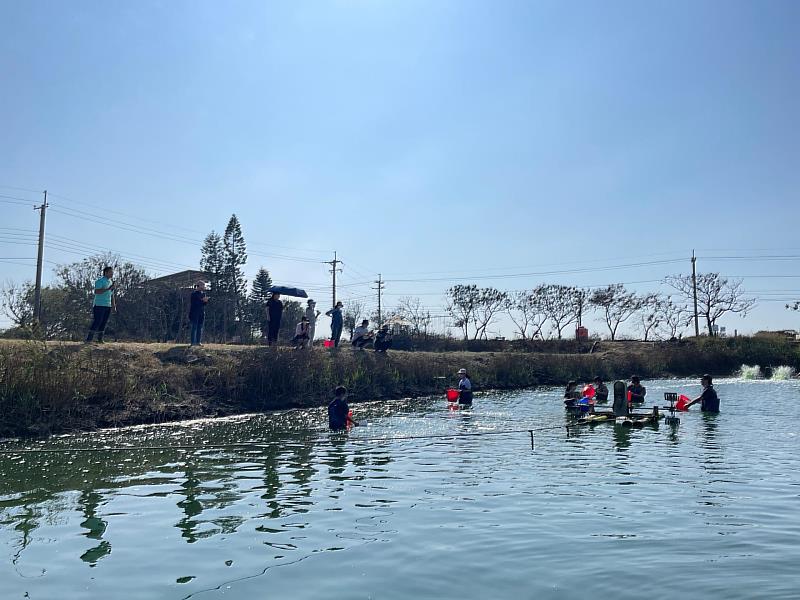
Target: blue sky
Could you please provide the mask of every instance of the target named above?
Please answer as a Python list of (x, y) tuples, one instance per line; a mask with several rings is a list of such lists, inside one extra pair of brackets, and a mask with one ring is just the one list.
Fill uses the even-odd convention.
[[(658, 290), (663, 275), (688, 271), (691, 249), (698, 249), (700, 270), (745, 276), (745, 287), (763, 300), (747, 319), (725, 319), (722, 324), (742, 331), (798, 326), (799, 315), (784, 310), (782, 297), (800, 297), (800, 243), (794, 241), (800, 184), (800, 35), (800, 4), (791, 1), (563, 2), (145, 2), (18, 2), (0, 1), (0, 186), (0, 194), (33, 201), (42, 188), (54, 193), (47, 233), (78, 241), (47, 248), (48, 265), (76, 260), (96, 247), (117, 250), (163, 273), (197, 265), (200, 239), (213, 228), (220, 231), (233, 211), (240, 217), (251, 255), (248, 276), (264, 265), (278, 282), (305, 284), (319, 298), (329, 297), (326, 261), (335, 248), (344, 262), (341, 295), (375, 303), (368, 283), (380, 271), (386, 279), (389, 306), (401, 295), (417, 295), (440, 314), (443, 290), (459, 277), (611, 266), (662, 259), (684, 259), (682, 263), (480, 281), (504, 289), (522, 289), (544, 281), (591, 286), (623, 281), (640, 291)], [(0, 203), (5, 230), (0, 257), (35, 257), (28, 234), (37, 227), (36, 214), (23, 204)], [(0, 262), (0, 280), (32, 278), (32, 261)], [(123, 229), (91, 221), (75, 209), (135, 226)], [(763, 255), (799, 258), (751, 260)], [(432, 277), (442, 281), (396, 281)]]

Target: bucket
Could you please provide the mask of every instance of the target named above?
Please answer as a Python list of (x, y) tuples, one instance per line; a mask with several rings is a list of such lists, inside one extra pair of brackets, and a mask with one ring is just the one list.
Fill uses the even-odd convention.
[(460, 395), (459, 390), (453, 389), (452, 388), (446, 390), (446, 397), (449, 402), (454, 402), (458, 400)]
[(684, 395), (680, 395), (678, 400), (675, 406), (676, 410), (681, 411), (688, 411), (687, 404), (691, 401), (688, 397)]
[(333, 340), (327, 339), (326, 338), (323, 342), (324, 349), (325, 348), (330, 348), (334, 347), (334, 343)]

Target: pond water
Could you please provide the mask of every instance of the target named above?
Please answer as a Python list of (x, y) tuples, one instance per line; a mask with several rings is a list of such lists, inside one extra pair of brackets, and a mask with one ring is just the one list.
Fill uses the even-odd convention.
[[(560, 389), (478, 394), (472, 410), (449, 411), (443, 398), (360, 404), (353, 409), (363, 424), (346, 435), (329, 435), (323, 409), (64, 436), (41, 442), (3, 442), (0, 450), (45, 449), (59, 452), (0, 454), (0, 587), (2, 598), (64, 599), (91, 598), (171, 599), (332, 598), (652, 598), (797, 598), (800, 594), (800, 442), (793, 416), (800, 389), (799, 381), (751, 381), (719, 380), (722, 414), (682, 413), (680, 425), (632, 430), (602, 423), (567, 437)], [(649, 404), (668, 390), (699, 394), (696, 380), (647, 381)], [(407, 437), (492, 432), (496, 435), (411, 439)], [(536, 428), (535, 450), (526, 429)], [(251, 441), (255, 446), (224, 446)]]

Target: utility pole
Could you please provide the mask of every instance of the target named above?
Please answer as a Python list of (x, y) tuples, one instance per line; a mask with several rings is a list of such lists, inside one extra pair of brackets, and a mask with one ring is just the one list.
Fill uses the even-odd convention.
[(336, 266), (343, 263), (342, 261), (338, 260), (336, 250), (334, 253), (334, 257), (332, 261), (326, 261), (325, 264), (331, 265), (332, 281), (332, 306), (335, 307), (337, 302), (336, 297), (336, 273), (343, 271)]
[(38, 251), (36, 273), (34, 303), (34, 321), (39, 325), (41, 314), (41, 282), (43, 266), (43, 256), (44, 246), (45, 226), (46, 208), (48, 207), (47, 198), (47, 190), (44, 191), (44, 200), (42, 205), (33, 209), (40, 211), (40, 220), (38, 244)]
[(693, 249), (691, 258), (692, 270), (693, 300), (694, 306), (694, 317), (695, 333), (696, 337), (699, 337), (699, 327), (698, 312), (697, 291), (696, 268), (696, 257)]
[(380, 272), (378, 275), (378, 279), (374, 281), (377, 287), (372, 288), (377, 290), (378, 298), (378, 326), (380, 327), (382, 324), (382, 292), (385, 286), (385, 282), (383, 281)]

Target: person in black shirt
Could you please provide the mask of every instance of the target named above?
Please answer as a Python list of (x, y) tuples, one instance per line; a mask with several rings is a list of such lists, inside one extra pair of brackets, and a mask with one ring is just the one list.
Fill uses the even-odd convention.
[(701, 386), (703, 387), (703, 391), (700, 396), (685, 406), (687, 409), (693, 405), (699, 403), (701, 404), (701, 411), (704, 412), (719, 413), (719, 399), (716, 392), (713, 387), (712, 379), (710, 375), (706, 374), (701, 378)]
[(332, 431), (342, 431), (347, 429), (348, 424), (357, 425), (359, 424), (352, 420), (349, 414), (349, 407), (346, 398), (347, 390), (344, 386), (339, 386), (334, 390), (335, 395), (334, 400), (328, 405), (329, 426)]
[(600, 376), (596, 376), (594, 379), (595, 397), (596, 402), (606, 402), (608, 399), (609, 391), (607, 387)]
[(277, 293), (273, 293), (267, 303), (267, 320), (268, 326), (267, 339), (268, 345), (272, 346), (278, 340), (278, 333), (280, 328), (283, 309), (283, 304), (280, 300), (280, 295)]
[(392, 336), (388, 325), (384, 324), (376, 334), (374, 342), (374, 351), (384, 353), (392, 346)]
[(195, 284), (195, 288), (190, 297), (190, 303), (189, 318), (191, 326), (191, 346), (201, 346), (202, 330), (204, 322), (204, 312), (205, 306), (208, 302), (208, 298), (205, 292), (206, 286), (205, 281), (199, 281)]
[(645, 400), (646, 392), (646, 388), (641, 385), (639, 376), (631, 376), (631, 384), (627, 388), (629, 403), (643, 403)]

